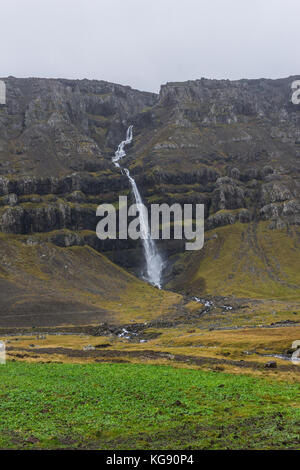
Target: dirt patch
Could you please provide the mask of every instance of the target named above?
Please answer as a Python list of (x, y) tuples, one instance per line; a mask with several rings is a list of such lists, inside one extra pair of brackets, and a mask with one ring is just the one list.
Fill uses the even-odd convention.
[[(228, 365), (245, 369), (264, 369), (264, 364), (260, 362), (239, 360), (239, 361), (206, 357), (198, 357), (150, 350), (131, 351), (121, 350), (94, 350), (86, 351), (59, 347), (57, 348), (39, 348), (38, 351), (39, 355), (64, 355), (71, 358), (93, 358), (97, 359), (101, 358), (108, 362), (112, 362), (117, 358), (122, 358), (122, 362), (124, 357), (133, 358), (137, 358), (143, 360), (157, 360), (166, 359), (172, 362), (178, 362), (196, 365), (199, 366), (210, 365), (215, 366)], [(292, 364), (290, 365), (280, 365), (277, 366), (277, 370), (295, 372), (300, 374), (300, 368)], [(21, 352), (31, 352), (31, 350), (20, 348)], [(8, 347), (7, 350), (12, 350), (16, 351), (17, 348)]]

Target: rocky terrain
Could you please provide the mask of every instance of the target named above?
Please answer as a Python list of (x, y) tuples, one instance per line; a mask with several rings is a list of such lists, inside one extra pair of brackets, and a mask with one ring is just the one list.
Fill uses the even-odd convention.
[[(103, 202), (116, 203), (119, 195), (131, 194), (127, 179), (111, 163), (111, 158), (130, 124), (134, 126), (134, 143), (128, 148), (125, 162), (135, 179), (146, 202), (205, 203), (206, 241), (204, 249), (194, 257), (183, 252), (183, 243), (176, 241), (164, 241), (159, 244), (166, 261), (165, 283), (170, 288), (193, 295), (201, 293), (269, 298), (299, 298), (300, 157), (300, 107), (291, 103), (291, 83), (300, 76), (276, 80), (213, 80), (203, 79), (181, 83), (168, 83), (162, 86), (159, 95), (101, 81), (4, 77), (7, 93), (6, 105), (0, 105), (0, 223), (2, 254), (10, 245), (15, 254), (12, 260), (1, 258), (0, 283), (3, 295), (8, 285), (21, 287), (22, 281), (17, 274), (30, 249), (37, 247), (56, 250), (79, 247), (85, 250), (88, 246), (106, 255), (115, 263), (140, 275), (143, 263), (141, 245), (134, 241), (98, 240), (95, 234), (97, 206)], [(16, 302), (24, 305), (30, 301), (28, 297), (12, 297), (7, 308)], [(53, 273), (61, 268), (54, 255), (48, 259)], [(33, 269), (30, 275), (37, 279)]]

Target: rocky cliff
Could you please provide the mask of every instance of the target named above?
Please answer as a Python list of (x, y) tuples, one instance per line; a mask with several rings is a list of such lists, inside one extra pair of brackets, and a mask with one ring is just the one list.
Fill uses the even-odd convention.
[[(103, 202), (115, 203), (120, 194), (130, 194), (127, 180), (111, 163), (111, 159), (129, 124), (134, 124), (134, 139), (124, 162), (135, 178), (147, 203), (156, 202), (205, 203), (206, 231), (238, 222), (244, 224), (268, 221), (268, 229), (287, 229), (300, 224), (300, 107), (291, 103), (291, 83), (300, 76), (276, 80), (242, 80), (236, 81), (203, 79), (181, 83), (169, 83), (162, 86), (159, 95), (134, 90), (129, 87), (98, 81), (30, 78), (26, 79), (4, 78), (7, 91), (6, 105), (0, 105), (0, 228), (1, 232), (27, 235), (46, 234), (46, 239), (60, 246), (89, 244), (99, 251), (105, 251), (116, 261), (127, 267), (136, 267), (141, 247), (131, 242), (100, 242), (95, 238), (96, 206)], [(162, 248), (168, 256), (181, 250), (182, 245), (165, 242)]]

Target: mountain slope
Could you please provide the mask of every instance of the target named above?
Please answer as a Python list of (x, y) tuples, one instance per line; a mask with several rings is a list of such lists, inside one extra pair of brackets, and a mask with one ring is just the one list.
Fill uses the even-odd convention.
[[(198, 80), (162, 85), (159, 95), (101, 81), (27, 78), (4, 78), (7, 90), (7, 105), (0, 105), (0, 231), (4, 233), (1, 263), (1, 291), (8, 293), (2, 307), (8, 314), (31, 313), (44, 296), (43, 312), (52, 311), (56, 322), (62, 323), (58, 311), (76, 312), (73, 322), (98, 321), (109, 312), (110, 317), (120, 319), (128, 299), (130, 315), (135, 318), (135, 307), (142, 319), (150, 316), (153, 295), (152, 311), (156, 313), (158, 299), (165, 295), (167, 304), (174, 302), (170, 294), (158, 293), (95, 252), (105, 254), (114, 262), (137, 274), (141, 274), (144, 261), (141, 243), (130, 240), (98, 240), (95, 233), (97, 221), (96, 207), (103, 202), (113, 203), (118, 208), (118, 195), (131, 195), (128, 180), (110, 161), (129, 124), (133, 124), (134, 135), (133, 144), (127, 148), (124, 165), (130, 168), (146, 203), (204, 203), (206, 239), (204, 249), (197, 253), (183, 253), (184, 243), (177, 241), (160, 241), (159, 246), (167, 265), (165, 276), (168, 287), (195, 294), (228, 295), (285, 299), (299, 299), (299, 241), (297, 228), (300, 224), (300, 107), (291, 103), (291, 84), (300, 76), (276, 80)], [(46, 274), (35, 252), (45, 246), (53, 255), (54, 264), (51, 274)], [(18, 264), (24, 253), (24, 247), (33, 253), (32, 266), (43, 273), (31, 278), (28, 273), (28, 262)], [(67, 281), (64, 265), (65, 255), (80, 275), (77, 280), (74, 269)], [(4, 260), (6, 252), (11, 252), (13, 272), (8, 275)], [(149, 301), (144, 305), (141, 289), (149, 289)], [(97, 266), (91, 269), (93, 256), (97, 261)], [(72, 275), (76, 284), (71, 294)], [(21, 297), (16, 300), (13, 293), (18, 291)], [(89, 311), (84, 319), (79, 311)], [(139, 305), (130, 302), (136, 297)]]
[(172, 268), (174, 273), (168, 287), (194, 295), (217, 295), (285, 300), (295, 300), (300, 298), (300, 230), (297, 226), (279, 230), (270, 230), (266, 221), (258, 224), (253, 223), (247, 224), (237, 223), (231, 226), (222, 227), (206, 232), (206, 241), (203, 249), (196, 253), (186, 253), (179, 256)]
[(136, 176), (137, 181), (143, 185), (145, 194), (150, 201), (181, 202), (200, 202), (205, 203), (209, 229), (230, 223), (230, 218), (215, 214), (223, 210), (245, 209), (242, 215), (243, 221), (273, 219), (276, 227), (282, 226), (285, 222), (298, 224), (300, 211), (299, 199), (300, 193), (300, 107), (291, 103), (291, 85), (298, 77), (276, 80), (208, 80), (204, 79), (181, 83), (172, 83), (162, 86), (158, 103), (152, 108), (150, 125), (144, 126), (142, 121), (136, 129), (137, 134), (128, 162)]
[(79, 325), (98, 324), (102, 322), (115, 323), (143, 322), (172, 312), (181, 301), (181, 296), (170, 292), (161, 291), (139, 280), (111, 262), (104, 256), (87, 246), (63, 248), (31, 238), (1, 234), (0, 239), (0, 257), (1, 261), (0, 274), (0, 327)]

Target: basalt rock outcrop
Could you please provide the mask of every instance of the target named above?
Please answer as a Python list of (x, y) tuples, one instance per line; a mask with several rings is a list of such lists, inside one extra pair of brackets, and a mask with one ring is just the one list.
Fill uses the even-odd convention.
[[(95, 231), (97, 220), (95, 213), (97, 205), (103, 202), (116, 203), (119, 195), (130, 194), (128, 180), (111, 163), (111, 159), (129, 124), (134, 124), (134, 142), (127, 150), (124, 165), (129, 168), (137, 183), (146, 202), (189, 203), (205, 203), (206, 229), (235, 224), (268, 219), (270, 229), (300, 224), (300, 107), (291, 102), (291, 84), (297, 77), (275, 80), (241, 80), (237, 81), (204, 79), (163, 85), (158, 95), (134, 90), (128, 87), (101, 81), (4, 77), (7, 91), (6, 105), (0, 105), (0, 232), (29, 235), (37, 233), (56, 233), (52, 238), (60, 245), (88, 243), (100, 251), (114, 252), (114, 261), (131, 264), (126, 258), (136, 259), (135, 248), (140, 251), (140, 246), (130, 242), (98, 241), (95, 236), (81, 237), (80, 231)], [(167, 254), (174, 251), (169, 241), (165, 245)], [(67, 236), (57, 234), (59, 230), (73, 232)]]

